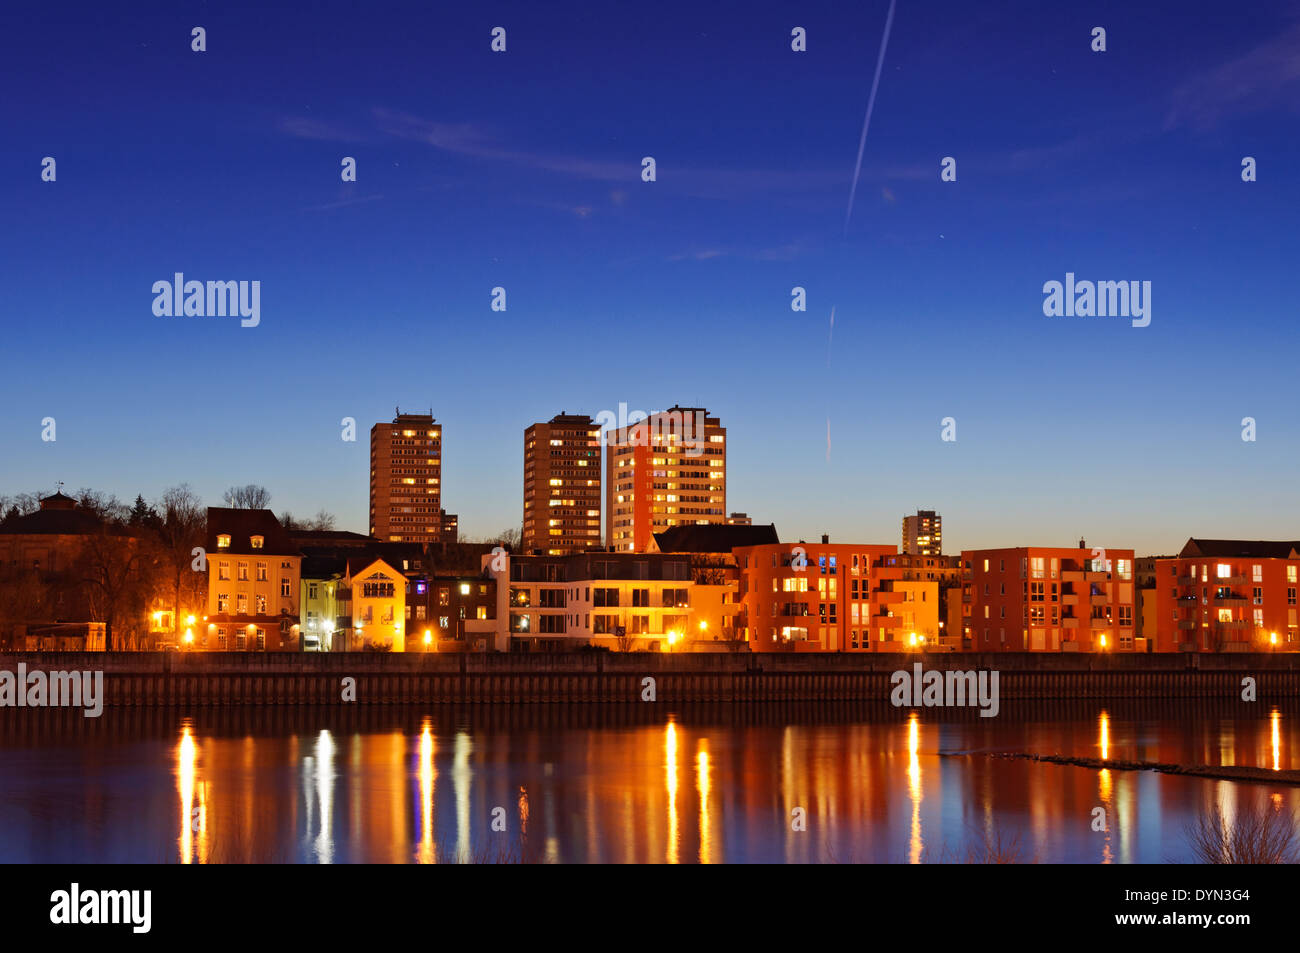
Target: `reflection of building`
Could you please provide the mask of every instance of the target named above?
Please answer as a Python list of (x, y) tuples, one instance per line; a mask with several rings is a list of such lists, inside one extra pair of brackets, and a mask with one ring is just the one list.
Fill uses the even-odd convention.
[(442, 428), (431, 414), (399, 414), (389, 423), (377, 423), (371, 428), (370, 465), (370, 534), (385, 541), (402, 542), (432, 542), (440, 540), (456, 521), (441, 509)]
[(620, 430), (610, 430), (605, 433), (606, 544), (611, 550), (645, 552), (653, 535), (675, 525), (726, 522), (726, 429), (703, 409), (675, 407)]
[(896, 651), (905, 648), (912, 632), (938, 640), (938, 582), (926, 580), (904, 580), (902, 567), (882, 567), (882, 559), (897, 553), (893, 545), (831, 544), (825, 535), (820, 543), (780, 544), (736, 547), (734, 551), (741, 576), (740, 596), (743, 606), (742, 624), (751, 651)]
[(522, 547), (524, 553), (537, 550), (546, 555), (563, 555), (600, 546), (601, 509), (601, 465), (600, 430), (590, 416), (561, 414), (546, 422), (534, 423), (525, 430)]
[(206, 628), (199, 626), (193, 648), (223, 651), (299, 651), (299, 595), (301, 553), (270, 509), (209, 508), (207, 518), (208, 611)]
[(1195, 651), (1300, 650), (1300, 630), (1297, 623), (1297, 591), (1300, 587), (1300, 541), (1214, 540), (1190, 538), (1176, 558), (1159, 559), (1155, 570), (1157, 651)]
[(919, 510), (914, 516), (904, 516), (902, 524), (902, 553), (910, 555), (940, 555), (942, 551), (942, 517), (935, 511)]
[(1081, 540), (1079, 548), (1028, 547), (963, 551), (962, 560), (967, 577), (963, 593), (964, 633), (974, 651), (1146, 651), (1135, 639), (1135, 593), (1132, 550), (1089, 548)]

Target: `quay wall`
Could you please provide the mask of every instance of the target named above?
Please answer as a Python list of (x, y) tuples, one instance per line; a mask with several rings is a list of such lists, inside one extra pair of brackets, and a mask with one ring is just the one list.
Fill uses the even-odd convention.
[(20, 662), (30, 672), (103, 671), (107, 706), (344, 705), (345, 680), (352, 678), (356, 705), (623, 703), (641, 701), (647, 678), (654, 678), (655, 700), (661, 703), (714, 702), (887, 701), (894, 671), (912, 672), (919, 661), (924, 670), (998, 671), (1000, 699), (1240, 699), (1244, 677), (1254, 677), (1259, 701), (1300, 697), (1300, 653), (1156, 654), (1126, 655), (1031, 653), (855, 654), (709, 654), (607, 653), (505, 654), (260, 653), (0, 653), (0, 671), (17, 672)]

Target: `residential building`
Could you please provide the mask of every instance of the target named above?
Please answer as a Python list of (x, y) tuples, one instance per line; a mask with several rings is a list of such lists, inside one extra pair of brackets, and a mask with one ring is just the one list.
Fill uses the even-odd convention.
[(1026, 547), (962, 551), (962, 561), (966, 577), (963, 588), (963, 629), (972, 651), (1146, 651), (1135, 637), (1135, 607), (1134, 558), (1132, 549), (1090, 548), (1081, 540), (1078, 548)]
[(1156, 633), (1158, 651), (1300, 651), (1300, 631), (1297, 619), (1297, 592), (1300, 586), (1300, 541), (1227, 540), (1191, 538), (1176, 557), (1156, 561)]
[(566, 556), (484, 554), (483, 569), (497, 578), (493, 647), (498, 651), (531, 652), (566, 651), (590, 645), (625, 651), (632, 649), (654, 651), (691, 650), (698, 637), (700, 619), (693, 615), (690, 560), (686, 555), (591, 552)]
[(726, 429), (703, 409), (676, 406), (665, 412), (658, 412), (637, 423), (605, 432), (606, 546), (612, 551), (645, 553), (654, 534), (676, 525), (726, 522)]
[(442, 428), (431, 414), (403, 414), (399, 412), (391, 423), (375, 423), (370, 432), (370, 534), (384, 541), (425, 543), (440, 541), (448, 528), (448, 518), (441, 506)]
[(820, 544), (802, 542), (736, 547), (734, 551), (740, 573), (740, 599), (744, 608), (738, 622), (752, 651), (898, 651), (903, 649), (918, 626), (927, 627), (933, 640), (938, 640), (938, 582), (903, 580), (903, 568), (881, 566), (883, 558), (898, 553), (893, 545), (833, 544), (824, 535)]
[(404, 652), (406, 644), (406, 607), (407, 577), (383, 559), (360, 555), (347, 558), (343, 577), (338, 586), (337, 598), (340, 617), (339, 629), (347, 640), (346, 651), (368, 650)]
[(601, 451), (600, 430), (590, 416), (561, 413), (547, 422), (534, 423), (526, 429), (524, 437), (524, 464), (522, 550), (555, 556), (601, 547)]
[[(948, 650), (959, 651), (971, 648), (963, 635), (962, 612), (963, 571), (961, 556), (899, 554), (882, 556), (877, 566), (883, 570), (899, 570), (901, 582), (934, 582), (937, 588), (937, 641), (940, 647)], [(916, 630), (925, 635), (928, 624), (917, 623)], [(927, 646), (934, 644), (935, 637), (927, 634)]]
[(270, 509), (209, 508), (207, 512), (207, 538), (208, 602), (205, 626), (200, 625), (189, 648), (222, 651), (300, 651), (299, 616), (301, 553)]
[(723, 643), (734, 649), (745, 647), (744, 632), (738, 620), (743, 608), (740, 598), (740, 571), (734, 551), (737, 547), (780, 544), (774, 524), (729, 523), (725, 524), (693, 524), (679, 525), (653, 536), (648, 552), (689, 555), (692, 582), (692, 605), (695, 627), (690, 634), (693, 639)]
[(745, 513), (735, 512), (728, 515), (726, 522), (727, 525), (752, 525), (752, 518)]
[(940, 555), (942, 551), (942, 518), (936, 511), (918, 510), (915, 515), (905, 516), (902, 522), (902, 553), (910, 555)]

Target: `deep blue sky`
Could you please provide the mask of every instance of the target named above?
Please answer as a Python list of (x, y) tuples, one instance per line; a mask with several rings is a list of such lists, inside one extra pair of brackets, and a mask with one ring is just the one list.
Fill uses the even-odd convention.
[[(187, 480), (213, 504), (230, 483), (264, 483), (278, 512), (334, 511), (342, 528), (366, 530), (369, 425), (403, 410), (432, 410), (445, 427), (444, 501), (471, 537), (520, 523), (523, 428), (558, 413), (703, 404), (730, 428), (729, 507), (775, 523), (781, 536), (895, 543), (901, 516), (922, 506), (943, 512), (948, 548), (1076, 541), (1169, 553), (1190, 535), (1295, 538), (1297, 209), (1300, 205), (1300, 12), (1295, 3), (897, 3), (848, 234), (845, 209), (889, 0), (834, 4), (315, 3), (298, 13), (261, 3), (169, 3), (8, 5), (0, 21), (0, 195), (4, 357), (0, 379), (0, 493), (89, 484), (130, 499)], [(1070, 271), (1080, 278), (1152, 281), (1152, 325), (1136, 330), (1123, 318), (1044, 318), (1042, 285)], [(235, 318), (154, 317), (150, 286), (179, 270), (189, 278), (261, 280), (261, 326), (245, 330)], [(808, 29), (808, 53), (790, 52), (791, 27)], [(1259, 182), (1240, 181), (1242, 156), (1258, 158)], [(957, 157), (958, 182), (940, 182), (940, 158)], [(808, 313), (790, 311), (792, 286), (808, 288)], [(489, 51), (491, 27), (507, 28), (507, 53)], [(341, 157), (357, 158), (358, 182), (340, 182)], [(643, 155), (657, 157), (658, 182), (639, 180)], [(958, 441), (939, 441), (941, 417), (957, 418)], [(358, 441), (339, 440), (341, 417), (358, 419)], [(1090, 51), (1091, 27), (1107, 28), (1107, 53)], [(489, 310), (491, 288), (507, 288), (508, 312)], [(1240, 440), (1242, 416), (1258, 419), (1258, 442)], [(194, 25), (207, 28), (207, 53), (189, 50)], [(40, 442), (44, 416), (57, 418), (57, 443)], [(45, 155), (57, 158), (57, 183), (39, 180)]]

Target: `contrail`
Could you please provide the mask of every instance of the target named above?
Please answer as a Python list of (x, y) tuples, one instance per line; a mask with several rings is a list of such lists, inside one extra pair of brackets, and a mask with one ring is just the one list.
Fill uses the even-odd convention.
[(873, 109), (895, 9), (895, 0), (890, 0), (885, 27), (861, 136), (853, 180), (850, 193), (844, 229), (846, 235), (856, 192), (869, 124)]

